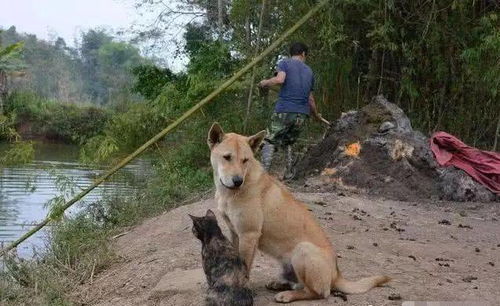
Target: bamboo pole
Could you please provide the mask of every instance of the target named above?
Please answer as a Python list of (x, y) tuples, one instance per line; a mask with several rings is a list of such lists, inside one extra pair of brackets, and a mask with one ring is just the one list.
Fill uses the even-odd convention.
[[(146, 150), (150, 146), (155, 143), (170, 132), (180, 124), (203, 106), (211, 101), (218, 95), (268, 55), (275, 49), (287, 38), (292, 34), (325, 5), (327, 4), (329, 0), (323, 0), (318, 3), (295, 24), (284, 33), (273, 43), (269, 46), (258, 56), (227, 80), (223, 84), (208, 95), (163, 130), (157, 134), (132, 153), (126, 157), (111, 169), (94, 181), (94, 183), (70, 200), (57, 211), (63, 212), (85, 196), (94, 189)], [(39, 224), (12, 243), (0, 251), (0, 256), (4, 256), (8, 252), (37, 232), (53, 220), (51, 214)]]

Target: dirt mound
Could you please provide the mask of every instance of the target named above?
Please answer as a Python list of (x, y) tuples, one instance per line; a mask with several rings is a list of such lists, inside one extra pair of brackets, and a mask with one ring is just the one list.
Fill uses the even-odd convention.
[(418, 131), (412, 129), (410, 120), (398, 106), (389, 102), (382, 96), (376, 96), (372, 102), (358, 111), (351, 111), (343, 114), (326, 134), (324, 140), (310, 149), (297, 166), (297, 179), (307, 181), (306, 185), (320, 186), (322, 190), (334, 189), (340, 186), (346, 188), (353, 187), (367, 192), (401, 200), (422, 199), (441, 199), (457, 201), (477, 201), (486, 202), (498, 200), (497, 196), (471, 178), (461, 170), (453, 168), (439, 168), (430, 149), (428, 138)]
[[(332, 193), (304, 193), (295, 195), (305, 202), (328, 234), (339, 256), (339, 266), (345, 277), (354, 280), (368, 275), (385, 274), (394, 278), (386, 287), (375, 288), (364, 294), (346, 296), (347, 300), (332, 294), (328, 300), (296, 302), (292, 305), (365, 305), (401, 305), (402, 301), (482, 301), (494, 304), (500, 300), (498, 272), (500, 248), (500, 207), (496, 205), (479, 205), (470, 202), (460, 206), (451, 203), (403, 202), (362, 197), (342, 196)], [(206, 287), (206, 281), (201, 269), (201, 244), (191, 233), (191, 221), (187, 214), (200, 215), (216, 205), (210, 199), (175, 209), (160, 216), (147, 220), (142, 224), (125, 232), (112, 241), (118, 260), (106, 269), (93, 276), (91, 280), (74, 291), (74, 301), (76, 305), (117, 305), (121, 306), (144, 305), (172, 306), (187, 305), (203, 305)], [(279, 275), (278, 264), (273, 260), (259, 253), (256, 257), (249, 285), (256, 295), (255, 306), (280, 305), (273, 302), (274, 293), (265, 289), (265, 284)]]

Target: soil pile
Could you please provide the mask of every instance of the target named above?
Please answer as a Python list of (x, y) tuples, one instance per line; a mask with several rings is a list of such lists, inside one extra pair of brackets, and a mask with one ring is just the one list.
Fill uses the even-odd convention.
[(302, 160), (298, 162), (296, 178), (306, 181), (306, 185), (319, 186), (323, 191), (340, 187), (360, 189), (370, 193), (400, 200), (422, 199), (439, 199), (457, 201), (476, 201), (483, 202), (498, 201), (500, 197), (475, 181), (463, 171), (452, 167), (439, 168), (429, 147), (429, 139), (420, 132), (413, 130), (409, 119), (398, 106), (388, 101), (382, 96), (376, 96), (372, 102), (358, 111), (350, 111), (344, 114), (334, 123), (320, 143), (310, 149)]

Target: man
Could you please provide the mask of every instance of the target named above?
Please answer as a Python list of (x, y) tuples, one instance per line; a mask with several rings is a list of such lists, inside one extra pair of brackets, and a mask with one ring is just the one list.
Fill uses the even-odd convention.
[(306, 120), (310, 114), (317, 120), (322, 122), (326, 122), (317, 111), (314, 98), (312, 92), (314, 88), (314, 76), (311, 68), (304, 63), (308, 52), (308, 48), (304, 43), (296, 42), (290, 46), (290, 58), (282, 60), (278, 64), (277, 74), (272, 78), (263, 80), (259, 83), (259, 87), (266, 88), (276, 85), (282, 85), (280, 90), (279, 95), (264, 144), (262, 151), (262, 164), (267, 171), (270, 169), (273, 156), (276, 146), (282, 147), (287, 149), (287, 170), (285, 174), (285, 179), (293, 177), (292, 167), (294, 162), (292, 146), (296, 141)]

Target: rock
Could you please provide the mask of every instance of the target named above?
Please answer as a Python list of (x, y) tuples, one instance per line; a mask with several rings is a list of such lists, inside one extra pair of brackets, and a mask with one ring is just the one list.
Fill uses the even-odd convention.
[(462, 280), (465, 282), (469, 282), (469, 283), (473, 281), (473, 280), (477, 280), (478, 278), (474, 276), (466, 276), (468, 277), (464, 277)]
[(383, 134), (388, 132), (396, 127), (395, 124), (389, 121), (385, 121), (379, 126), (378, 131), (378, 132)]
[(402, 299), (400, 295), (401, 294), (393, 293), (387, 297), (389, 298), (387, 299), (392, 300), (400, 300)]
[(497, 196), (482, 185), (477, 182), (462, 170), (452, 167), (447, 167), (439, 170), (439, 185), (442, 195), (442, 199), (453, 201), (458, 201), (462, 202), (466, 201), (489, 202), (497, 200)]
[(384, 180), (385, 183), (390, 183), (394, 180), (392, 178), (388, 176), (389, 177), (385, 177)]
[(447, 225), (451, 225), (451, 222), (449, 220), (443, 219), (444, 220), (440, 220), (438, 223), (438, 224)]

